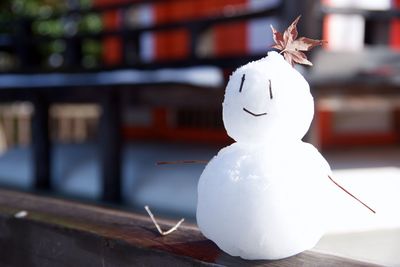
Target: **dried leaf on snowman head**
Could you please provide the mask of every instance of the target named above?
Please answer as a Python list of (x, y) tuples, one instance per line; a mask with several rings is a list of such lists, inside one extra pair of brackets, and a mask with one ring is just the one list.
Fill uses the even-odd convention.
[(301, 16), (298, 16), (286, 30), (283, 34), (279, 32), (271, 25), (271, 27), (273, 34), (273, 38), (275, 43), (272, 47), (277, 49), (281, 51), (284, 56), (285, 60), (289, 62), (293, 67), (294, 63), (309, 65), (311, 66), (312, 64), (307, 58), (307, 56), (302, 52), (311, 50), (315, 46), (321, 45), (326, 41), (320, 40), (316, 40), (304, 37), (297, 38), (298, 34), (297, 28), (297, 24)]

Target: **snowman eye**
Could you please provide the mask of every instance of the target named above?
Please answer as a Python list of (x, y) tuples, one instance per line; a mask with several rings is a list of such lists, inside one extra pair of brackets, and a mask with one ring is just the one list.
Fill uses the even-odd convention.
[(270, 99), (273, 99), (272, 86), (270, 78), (269, 80), (269, 89)]
[(244, 73), (241, 79), (241, 82), (239, 90), (239, 92), (242, 92), (243, 85), (245, 80), (245, 75)]

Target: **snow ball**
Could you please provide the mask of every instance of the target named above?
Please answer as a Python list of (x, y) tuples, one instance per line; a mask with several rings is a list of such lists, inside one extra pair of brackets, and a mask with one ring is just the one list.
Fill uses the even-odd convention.
[(297, 71), (288, 63), (284, 59), (281, 55), (276, 52), (269, 52), (268, 56), (257, 61), (251, 62), (237, 69), (231, 76), (228, 83), (223, 104), (223, 119), (228, 135), (238, 142), (258, 144), (268, 141), (274, 142), (278, 140), (292, 140), (301, 139), (308, 130), (312, 120), (314, 112), (314, 106), (308, 83), (301, 74)]

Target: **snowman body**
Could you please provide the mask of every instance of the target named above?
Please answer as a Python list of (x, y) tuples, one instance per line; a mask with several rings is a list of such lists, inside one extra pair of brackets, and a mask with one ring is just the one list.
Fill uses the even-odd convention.
[(267, 57), (241, 67), (233, 73), (227, 86), (223, 108), (223, 120), (228, 133), (236, 142), (224, 148), (208, 163), (199, 180), (198, 189), (197, 223), (203, 234), (214, 242), (223, 250), (233, 256), (239, 256), (246, 259), (278, 259), (291, 256), (313, 247), (324, 234), (327, 216), (323, 213), (328, 209), (329, 204), (324, 200), (329, 192), (330, 185), (326, 177), (330, 174), (330, 166), (312, 145), (301, 141), (309, 127), (313, 116), (313, 101), (308, 84), (303, 77), (276, 52), (270, 52)]

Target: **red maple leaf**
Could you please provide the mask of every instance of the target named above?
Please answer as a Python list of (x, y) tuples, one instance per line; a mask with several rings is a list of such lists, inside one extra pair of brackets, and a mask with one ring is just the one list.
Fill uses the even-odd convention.
[(311, 50), (315, 46), (321, 45), (326, 42), (322, 40), (316, 40), (304, 37), (297, 38), (298, 34), (297, 28), (297, 24), (301, 16), (298, 16), (285, 31), (283, 34), (279, 32), (271, 25), (273, 36), (275, 43), (272, 47), (277, 49), (281, 51), (280, 53), (284, 55), (285, 60), (289, 62), (292, 66), (296, 63), (308, 65), (312, 65), (312, 63), (308, 60), (306, 55), (301, 51), (307, 51)]

